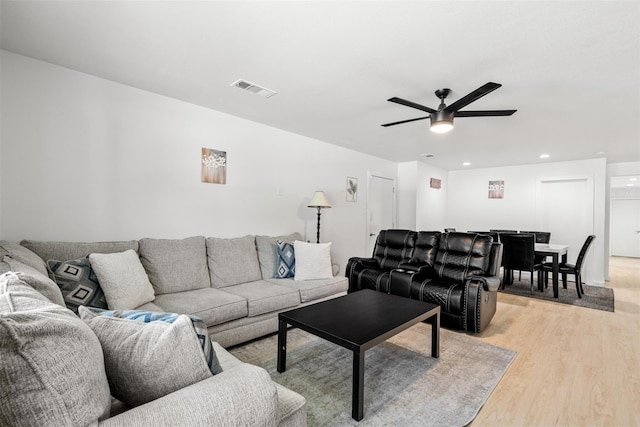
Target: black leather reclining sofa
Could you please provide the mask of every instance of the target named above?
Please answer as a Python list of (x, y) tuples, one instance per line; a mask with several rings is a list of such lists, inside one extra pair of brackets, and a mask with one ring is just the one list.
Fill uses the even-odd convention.
[(370, 289), (441, 305), (441, 324), (446, 327), (480, 333), (490, 322), (496, 311), (497, 291), (500, 284), (499, 273), (502, 255), (502, 244), (493, 241), (492, 236), (472, 233), (399, 230), (382, 230), (377, 238), (372, 258), (350, 257), (345, 271), (349, 282), (349, 293), (364, 289)]

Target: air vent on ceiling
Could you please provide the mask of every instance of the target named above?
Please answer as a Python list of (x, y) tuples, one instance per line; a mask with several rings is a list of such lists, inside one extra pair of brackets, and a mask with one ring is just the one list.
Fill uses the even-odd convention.
[(277, 92), (257, 85), (242, 79), (239, 79), (231, 84), (231, 86), (234, 86), (244, 90), (246, 90), (259, 95), (263, 97), (268, 98), (276, 94)]

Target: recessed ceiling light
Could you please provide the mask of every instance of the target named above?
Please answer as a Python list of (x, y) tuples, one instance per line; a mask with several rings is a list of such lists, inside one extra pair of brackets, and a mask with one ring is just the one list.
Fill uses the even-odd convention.
[(627, 184), (625, 185), (631, 187), (634, 185), (632, 184)]
[(470, 162), (465, 162), (464, 161), (463, 166), (469, 166), (470, 164)]
[(637, 178), (633, 177), (634, 178), (630, 178), (629, 181), (637, 181)]
[(603, 151), (599, 151), (594, 153), (597, 155), (603, 155), (606, 153)]
[(539, 157), (539, 158), (544, 159), (548, 158), (551, 156), (548, 154), (541, 154)]
[(434, 156), (436, 155), (429, 153), (424, 153), (426, 154), (421, 154), (421, 157), (430, 158), (436, 157)]

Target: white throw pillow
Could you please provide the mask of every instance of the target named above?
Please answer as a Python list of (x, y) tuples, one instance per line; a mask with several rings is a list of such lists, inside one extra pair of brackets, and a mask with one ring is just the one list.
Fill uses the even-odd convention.
[(308, 243), (296, 240), (294, 243), (295, 261), (296, 265), (294, 280), (309, 280), (333, 278), (330, 250), (331, 250), (331, 243)]
[(89, 255), (89, 260), (104, 293), (109, 308), (113, 310), (134, 309), (155, 299), (154, 290), (136, 252), (130, 249), (124, 252), (108, 254), (101, 254), (95, 253)]

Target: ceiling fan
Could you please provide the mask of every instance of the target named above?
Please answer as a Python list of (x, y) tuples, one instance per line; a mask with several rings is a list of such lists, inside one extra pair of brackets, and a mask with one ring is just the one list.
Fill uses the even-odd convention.
[(435, 95), (441, 100), (440, 104), (437, 110), (403, 99), (396, 97), (391, 97), (388, 101), (431, 113), (427, 116), (384, 124), (380, 125), (386, 127), (431, 118), (431, 124), (430, 130), (437, 133), (444, 133), (450, 131), (453, 127), (453, 121), (454, 117), (469, 117), (510, 116), (518, 110), (493, 110), (471, 111), (458, 111), (462, 108), (502, 86), (501, 84), (489, 82), (448, 106), (445, 105), (444, 101), (451, 91), (450, 89), (440, 89), (435, 91)]

